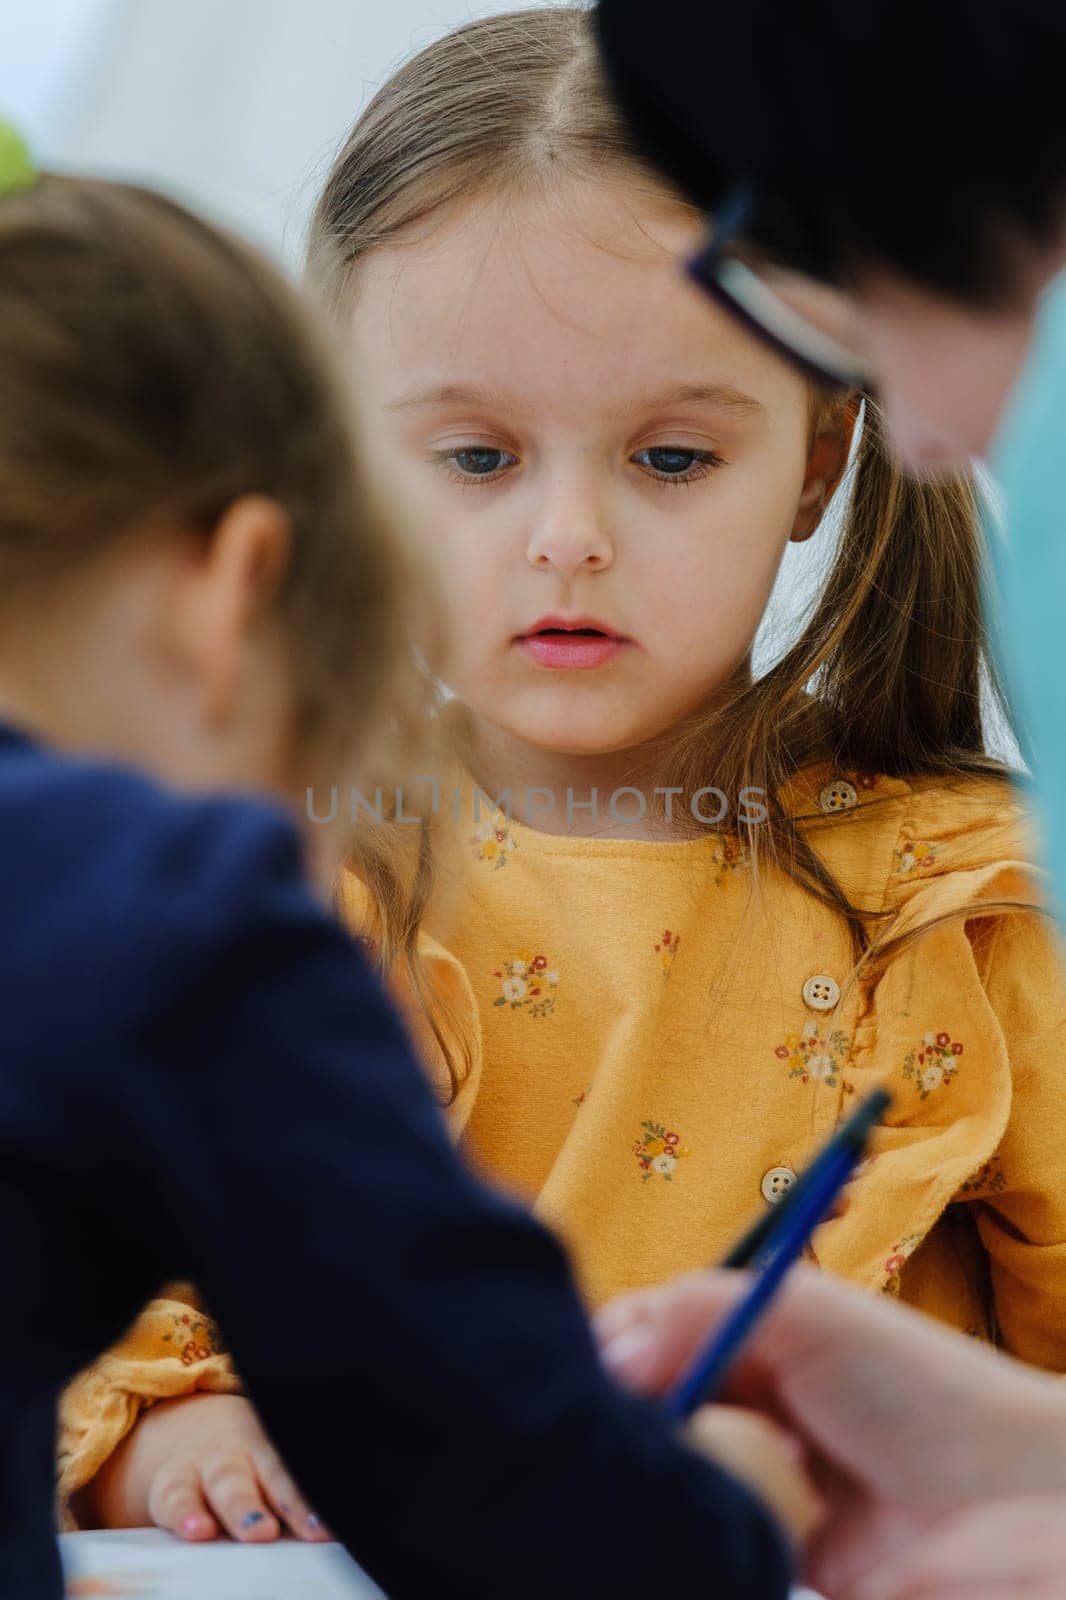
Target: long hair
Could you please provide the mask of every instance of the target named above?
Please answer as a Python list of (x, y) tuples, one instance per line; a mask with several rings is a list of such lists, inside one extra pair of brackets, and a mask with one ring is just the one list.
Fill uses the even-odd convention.
[[(932, 484), (906, 477), (887, 451), (876, 409), (869, 402), (843, 493), (848, 497), (842, 536), (822, 594), (796, 641), (763, 677), (728, 685), (675, 730), (669, 782), (690, 794), (705, 783), (712, 750), (715, 784), (733, 795), (748, 787), (766, 791), (771, 819), (747, 826), (745, 843), (754, 862), (770, 860), (840, 914), (850, 928), (857, 960), (870, 951), (873, 911), (854, 905), (805, 836), (802, 818), (790, 816), (778, 797), (800, 768), (818, 760), (897, 775), (959, 777), (1005, 771), (986, 754), (981, 690), (1002, 703), (981, 620), (982, 544), (974, 488), (967, 475)], [(338, 317), (358, 293), (358, 267), (372, 250), (430, 225), (446, 208), (477, 193), (514, 192), (521, 186), (548, 186), (561, 175), (624, 174), (632, 192), (687, 203), (642, 163), (602, 81), (588, 15), (581, 8), (552, 6), (479, 19), (460, 27), (411, 58), (374, 95), (341, 148), (313, 215), (308, 255), (309, 277)], [(429, 819), (419, 829), (382, 827), (356, 841), (351, 864), (370, 888), (383, 968), (404, 962), (417, 992), (426, 997), (415, 941), (433, 883)], [(828, 395), (813, 395), (815, 412), (835, 403)]]

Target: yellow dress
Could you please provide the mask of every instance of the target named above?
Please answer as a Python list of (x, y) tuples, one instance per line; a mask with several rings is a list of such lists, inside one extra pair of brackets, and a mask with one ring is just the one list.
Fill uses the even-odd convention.
[[(895, 934), (957, 912), (897, 955), (873, 981), (849, 987), (850, 943), (841, 918), (772, 867), (753, 868), (727, 835), (664, 843), (550, 836), (473, 807), (473, 785), (459, 774), (459, 822), (446, 799), (438, 827), (436, 888), (419, 941), (431, 985), (444, 999), (471, 1066), (448, 1113), (465, 1152), (488, 1175), (517, 1193), (565, 1238), (589, 1303), (717, 1260), (764, 1206), (772, 1204), (852, 1104), (854, 1096), (884, 1084), (895, 1098), (842, 1212), (815, 1233), (811, 1254), (825, 1268), (866, 1288), (894, 1293), (967, 1332), (999, 1342), (1031, 1363), (1066, 1371), (1066, 998), (1059, 946), (1046, 918), (1032, 912), (967, 920), (965, 909), (1004, 897), (1041, 898), (1026, 819), (1007, 784), (994, 780), (904, 780), (821, 769), (802, 774), (785, 800), (854, 903), (886, 913)], [(70, 1526), (69, 1497), (95, 1474), (149, 1403), (197, 1389), (235, 1391), (240, 1383), (191, 1289), (171, 1288), (62, 1398), (59, 1452), (61, 1515)], [(445, 1077), (439, 1046), (400, 984), (394, 990), (434, 1081)], [(368, 930), (366, 889), (345, 872), (339, 900), (354, 933)]]
[[(854, 903), (887, 914), (894, 934), (960, 910), (898, 954), (874, 980), (848, 986), (852, 948), (842, 918), (774, 868), (753, 869), (733, 841), (717, 833), (671, 843), (548, 835), (484, 811), (475, 823), (471, 781), (462, 777), (458, 824), (442, 805), (436, 883), (422, 941), (429, 972), (465, 1025), (471, 1069), (453, 1110), (467, 1155), (487, 1174), (521, 1196), (566, 1239), (589, 1302), (715, 1261), (805, 1165), (858, 1095), (883, 1084), (895, 1097), (842, 1212), (814, 1235), (812, 1255), (825, 1268), (868, 1288), (897, 1293), (964, 1331), (997, 1340), (1032, 1363), (1066, 1370), (1066, 1075), (1061, 1064), (1066, 1003), (1059, 940), (1038, 912), (966, 920), (965, 909), (1004, 897), (1042, 898), (1025, 817), (1009, 786), (996, 779), (906, 781), (820, 768), (801, 775), (785, 801)], [(366, 926), (366, 890), (346, 873), (341, 903), (354, 930)], [(408, 1001), (413, 1026), (432, 1056), (426, 1033)]]
[(70, 1529), (76, 1526), (70, 1500), (89, 1483), (132, 1428), (142, 1411), (157, 1400), (175, 1398), (197, 1392), (233, 1393), (241, 1387), (212, 1320), (202, 1312), (195, 1292), (189, 1285), (170, 1285), (142, 1314), (117, 1344), (69, 1385), (60, 1400), (57, 1476), (59, 1526)]

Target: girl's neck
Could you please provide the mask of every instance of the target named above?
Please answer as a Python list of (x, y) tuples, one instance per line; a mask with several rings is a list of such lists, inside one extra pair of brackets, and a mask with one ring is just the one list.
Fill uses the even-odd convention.
[(510, 814), (518, 821), (547, 834), (628, 839), (667, 839), (677, 836), (663, 814), (661, 798), (655, 795), (656, 786), (665, 784), (666, 757), (662, 743), (591, 755), (563, 753), (534, 745), (463, 709), (463, 754), (473, 779), (488, 798), (497, 800), (509, 793)]

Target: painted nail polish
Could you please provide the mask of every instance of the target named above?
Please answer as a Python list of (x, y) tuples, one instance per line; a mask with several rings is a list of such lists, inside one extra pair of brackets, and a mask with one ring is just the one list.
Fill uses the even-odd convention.
[(308, 1526), (313, 1531), (320, 1531), (322, 1527), (321, 1519), (314, 1513), (310, 1513), (307, 1520)]
[(249, 1512), (242, 1518), (241, 1525), (242, 1529), (248, 1529), (265, 1520), (267, 1515), (262, 1511), (258, 1510), (254, 1510)]

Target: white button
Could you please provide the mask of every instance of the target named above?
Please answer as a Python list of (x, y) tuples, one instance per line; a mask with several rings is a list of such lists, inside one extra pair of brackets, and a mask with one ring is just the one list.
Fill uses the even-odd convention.
[(828, 1011), (835, 1007), (840, 997), (840, 989), (838, 983), (828, 974), (817, 974), (808, 978), (803, 986), (802, 993), (803, 1000), (808, 1006), (817, 1011)]
[(762, 1179), (761, 1188), (762, 1195), (767, 1202), (774, 1204), (782, 1199), (796, 1179), (796, 1173), (790, 1168), (786, 1166), (777, 1166), (767, 1171)]
[(819, 797), (820, 807), (824, 813), (847, 811), (855, 807), (858, 798), (855, 786), (845, 779), (837, 778), (832, 780), (821, 789)]

